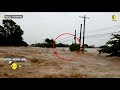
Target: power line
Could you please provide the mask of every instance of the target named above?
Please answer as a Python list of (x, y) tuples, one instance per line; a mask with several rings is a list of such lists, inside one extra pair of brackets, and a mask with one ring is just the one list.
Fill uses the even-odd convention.
[[(118, 32), (114, 32), (110, 33), (106, 33), (102, 34), (91, 35), (84, 38), (86, 38), (95, 37), (99, 35), (102, 36), (100, 35), (105, 35), (109, 34), (120, 33)], [(61, 41), (64, 42), (72, 40), (75, 40), (73, 39), (69, 39), (71, 40)]]
[[(120, 33), (120, 31), (118, 32), (107, 33), (101, 34), (91, 35), (87, 37), (84, 38), (86, 38), (95, 37), (101, 35), (99, 36), (104, 35), (111, 34)], [(66, 42), (74, 40), (75, 39), (71, 39), (69, 40), (63, 41), (61, 42)]]
[(104, 35), (116, 33), (120, 33), (120, 32), (111, 32), (113, 33), (109, 33), (101, 34), (91, 35), (87, 37), (84, 38), (92, 37), (100, 35)]
[[(102, 30), (100, 29), (105, 29), (110, 28), (111, 30), (112, 27), (116, 27), (120, 26), (120, 25), (115, 25), (117, 26), (111, 26), (103, 28), (96, 29), (92, 30), (95, 32), (89, 32), (91, 33), (103, 31), (107, 31), (106, 30)], [(57, 41), (63, 40), (74, 36), (69, 36), (67, 37), (66, 37), (62, 39), (61, 39)], [(77, 35), (81, 34), (79, 33), (75, 34)], [(95, 31), (95, 30), (99, 30), (100, 31)]]
[[(97, 30), (102, 31), (106, 31), (106, 29), (110, 29), (116, 27), (120, 27), (120, 25), (115, 25), (117, 26), (111, 26), (103, 28), (95, 29), (93, 30), (94, 32), (98, 32), (99, 31), (94, 31)], [(92, 29), (90, 30), (91, 32), (92, 30)], [(100, 30), (103, 29), (105, 30)]]

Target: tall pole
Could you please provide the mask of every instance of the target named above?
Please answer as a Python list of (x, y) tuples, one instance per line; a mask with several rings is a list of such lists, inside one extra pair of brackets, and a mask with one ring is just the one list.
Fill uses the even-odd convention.
[(82, 29), (82, 25), (81, 23), (80, 30), (80, 49), (81, 47), (81, 37)]
[(84, 52), (84, 42), (85, 38), (84, 40), (85, 36), (85, 22), (86, 18), (88, 18), (90, 17), (86, 17), (86, 15), (82, 16), (80, 16), (78, 17), (84, 18), (84, 22), (83, 35), (83, 48), (82, 46), (83, 50), (83, 54)]
[(75, 31), (75, 35), (74, 40), (75, 38), (75, 45), (76, 43), (76, 29)]
[(83, 34), (83, 54), (84, 52), (84, 44), (85, 32), (85, 14), (84, 16), (84, 23)]

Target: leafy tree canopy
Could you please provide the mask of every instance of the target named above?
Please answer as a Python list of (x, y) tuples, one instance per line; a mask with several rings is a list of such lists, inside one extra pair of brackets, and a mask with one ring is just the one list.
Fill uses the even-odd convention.
[(28, 46), (28, 44), (27, 43), (23, 41), (22, 35), (24, 34), (23, 30), (21, 29), (19, 25), (18, 25), (12, 20), (3, 20), (3, 26), (0, 25), (0, 46)]
[(99, 52), (111, 54), (109, 55), (114, 56), (120, 56), (120, 34), (112, 34), (112, 38), (106, 43), (106, 45), (100, 47), (101, 49), (100, 48)]

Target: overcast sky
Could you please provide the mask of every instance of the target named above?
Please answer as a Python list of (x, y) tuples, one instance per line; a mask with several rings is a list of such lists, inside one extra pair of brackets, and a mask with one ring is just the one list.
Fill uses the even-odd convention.
[[(83, 24), (83, 18), (78, 17), (81, 16), (85, 15), (90, 18), (88, 19), (86, 19), (86, 24), (85, 43), (89, 44), (90, 45), (94, 45), (99, 46), (105, 44), (106, 41), (108, 41), (111, 35), (105, 33), (117, 32), (120, 31), (120, 26), (116, 27), (114, 26), (120, 25), (120, 12), (0, 12), (0, 25), (2, 25), (2, 20), (4, 19), (4, 15), (23, 15), (23, 18), (21, 19), (13, 19), (17, 24), (21, 26), (21, 28), (24, 32), (23, 36), (24, 40), (25, 41), (29, 44), (37, 42), (43, 42), (45, 38), (55, 39), (55, 38), (61, 34), (65, 33), (69, 33), (74, 34), (75, 28), (77, 32), (77, 35), (80, 31), (80, 24)], [(59, 41), (58, 39), (62, 39), (60, 43), (71, 44), (73, 40), (72, 41), (73, 37), (67, 38), (63, 40), (63, 38), (70, 36), (71, 35), (65, 35), (58, 38), (56, 42)], [(112, 15), (116, 15), (117, 17), (117, 21), (113, 21), (112, 19)], [(101, 36), (99, 34), (105, 34)], [(76, 36), (79, 38), (79, 35)], [(92, 36), (92, 35), (96, 35), (97, 36)], [(69, 40), (68, 41), (68, 42), (65, 41)], [(106, 28), (109, 27), (111, 28)]]

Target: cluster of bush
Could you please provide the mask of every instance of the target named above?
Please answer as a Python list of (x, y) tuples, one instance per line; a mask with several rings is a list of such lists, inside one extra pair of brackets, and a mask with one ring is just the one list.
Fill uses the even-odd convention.
[(74, 44), (76, 43), (73, 44), (69, 46), (69, 50), (72, 52), (73, 51), (80, 51), (80, 44)]
[(47, 47), (47, 43), (35, 43), (37, 44), (32, 44), (29, 46), (40, 47), (46, 48)]
[(67, 44), (66, 44), (59, 43), (54, 45), (57, 47), (69, 47), (69, 45)]

